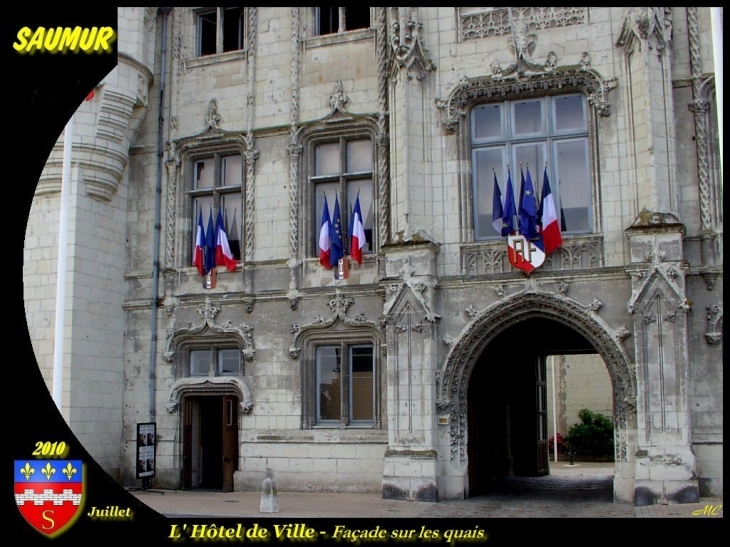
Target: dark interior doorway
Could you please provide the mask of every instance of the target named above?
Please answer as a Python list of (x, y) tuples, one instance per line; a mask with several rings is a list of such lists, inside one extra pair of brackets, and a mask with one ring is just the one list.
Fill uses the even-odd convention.
[(238, 400), (236, 396), (223, 395), (203, 396), (184, 396), (183, 462), (182, 477), (183, 488), (197, 488), (233, 491), (233, 473), (237, 469), (238, 457)]
[(546, 379), (546, 361), (548, 355), (585, 354), (596, 353), (595, 349), (587, 339), (571, 328), (559, 322), (543, 318), (530, 318), (516, 324), (502, 332), (484, 349), (472, 371), (467, 394), (468, 424), (467, 452), (469, 464), (469, 497), (494, 491), (507, 477), (540, 477), (550, 474), (548, 438)]

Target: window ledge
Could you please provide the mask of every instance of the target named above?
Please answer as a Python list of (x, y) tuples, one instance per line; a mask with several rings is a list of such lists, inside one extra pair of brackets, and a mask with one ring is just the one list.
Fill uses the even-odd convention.
[(185, 68), (188, 69), (232, 61), (245, 61), (247, 53), (245, 49), (243, 50), (238, 50), (192, 58), (185, 61)]
[(304, 42), (306, 48), (310, 48), (343, 43), (353, 42), (373, 38), (375, 37), (375, 28), (369, 28), (367, 29), (359, 29), (351, 31), (347, 31), (342, 33), (335, 33), (317, 36), (313, 36), (305, 39)]

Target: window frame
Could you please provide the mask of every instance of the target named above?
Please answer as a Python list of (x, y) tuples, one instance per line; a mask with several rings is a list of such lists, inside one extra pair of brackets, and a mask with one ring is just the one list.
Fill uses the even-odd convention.
[[(313, 23), (312, 27), (313, 31), (313, 36), (328, 36), (342, 34), (359, 30), (366, 30), (372, 28), (373, 25), (372, 12), (368, 14), (369, 21), (367, 27), (358, 27), (353, 29), (347, 28), (347, 7), (337, 7), (337, 30), (323, 33), (321, 27), (321, 13), (322, 7), (314, 7), (313, 19)], [(324, 7), (327, 9), (336, 9), (332, 7)]]
[[(304, 342), (304, 350), (301, 361), (302, 371), (302, 429), (381, 429), (381, 421), (384, 390), (379, 338), (376, 333), (367, 328), (368, 333), (361, 330), (342, 330), (338, 328), (333, 332), (311, 333)], [(319, 419), (320, 402), (319, 383), (318, 349), (327, 347), (339, 347), (341, 356), (347, 355), (347, 363), (341, 360), (343, 372), (340, 376), (340, 419)], [(352, 376), (352, 367), (351, 348), (370, 348), (372, 356), (372, 419), (355, 419), (351, 418), (353, 407), (351, 398), (353, 391), (351, 386)]]
[[(350, 217), (348, 194), (348, 183), (369, 179), (372, 192), (371, 208), (363, 207), (364, 224), (367, 219), (368, 211), (372, 210), (372, 227), (365, 230), (370, 230), (370, 249), (363, 249), (363, 257), (373, 257), (377, 252), (377, 169), (377, 149), (374, 136), (369, 130), (352, 130), (314, 139), (307, 143), (307, 164), (305, 168), (307, 173), (309, 203), (307, 209), (314, 212), (309, 216), (308, 227), (311, 235), (307, 239), (307, 257), (316, 258), (319, 254), (318, 244), (322, 213), (318, 208), (317, 187), (326, 184), (338, 184), (337, 196), (339, 200), (345, 255), (350, 255), (349, 243), (350, 237), (348, 232)], [(347, 143), (369, 139), (371, 150), (371, 171), (347, 171), (348, 158)], [(339, 173), (317, 175), (317, 150), (320, 146), (335, 143), (339, 144)], [(327, 201), (331, 218), (334, 212), (334, 202)]]
[[(190, 378), (231, 377), (237, 377), (242, 378), (245, 374), (245, 360), (241, 346), (236, 342), (232, 340), (201, 340), (190, 342), (185, 345), (178, 375), (179, 377)], [(239, 368), (238, 372), (221, 372), (220, 352), (226, 350), (236, 350), (239, 361)], [(194, 352), (203, 352), (208, 351), (210, 355), (210, 359), (207, 373), (193, 373), (192, 366), (192, 360)]]
[[(234, 241), (239, 241), (238, 256), (236, 256), (235, 245), (230, 246), (238, 263), (238, 269), (242, 262), (244, 237), (245, 197), (245, 179), (246, 175), (245, 156), (242, 150), (229, 147), (224, 147), (211, 150), (199, 150), (189, 155), (186, 162), (190, 173), (185, 176), (186, 184), (185, 194), (187, 201), (185, 208), (190, 216), (189, 242), (188, 249), (189, 254), (186, 261), (187, 266), (192, 267), (192, 259), (198, 222), (196, 200), (208, 196), (213, 196), (213, 225), (215, 226), (218, 209), (221, 203), (221, 197), (230, 194), (238, 196), (237, 209), (240, 213), (240, 217), (235, 224), (238, 234), (238, 240), (232, 238), (233, 231), (228, 227), (228, 233), (229, 245)], [(221, 183), (225, 176), (225, 170), (223, 166), (227, 157), (240, 157), (241, 173), (240, 185), (226, 185)], [(213, 160), (213, 186), (209, 187), (197, 188), (198, 164), (208, 160)], [(206, 231), (208, 226), (208, 216), (209, 212), (203, 211), (203, 224)]]
[[(314, 401), (315, 411), (315, 425), (320, 426), (371, 426), (375, 423), (376, 411), (375, 387), (376, 383), (374, 347), (373, 343), (340, 341), (340, 344), (330, 343), (317, 344), (314, 349), (315, 385)], [(353, 367), (353, 349), (370, 348), (372, 360), (371, 397), (370, 403), (372, 419), (359, 419), (354, 417), (354, 406), (353, 399), (355, 392), (353, 385), (354, 372)], [(322, 400), (320, 388), (321, 384), (320, 351), (326, 348), (339, 349), (337, 368), (332, 371), (339, 373), (339, 419), (322, 418)]]
[[(206, 58), (217, 55), (229, 54), (246, 50), (247, 28), (247, 7), (243, 6), (234, 7), (229, 6), (225, 7), (201, 8), (193, 10), (195, 17), (195, 50), (195, 58)], [(238, 47), (230, 49), (226, 49), (225, 45), (226, 39), (225, 12), (235, 9), (240, 9), (239, 22), (237, 34)], [(203, 53), (203, 28), (202, 21), (204, 17), (215, 13), (215, 52)]]
[[(550, 183), (557, 208), (562, 205), (558, 153), (558, 148), (561, 143), (584, 142), (584, 165), (586, 178), (585, 189), (588, 194), (585, 205), (587, 229), (564, 230), (563, 235), (586, 235), (596, 233), (596, 182), (593, 168), (595, 139), (587, 96), (579, 91), (569, 90), (561, 93), (547, 93), (539, 97), (515, 95), (501, 101), (478, 102), (472, 105), (469, 112), (468, 134), (466, 144), (470, 159), (470, 200), (472, 236), (474, 242), (490, 242), (503, 238), (491, 226), (491, 221), (484, 226), (480, 225), (480, 201), (477, 156), (479, 152), (501, 150), (503, 165), (496, 172), (503, 199), (507, 180), (507, 162), (509, 166), (516, 203), (518, 199), (521, 179), (517, 150), (522, 147), (541, 146), (542, 165), (529, 165), (536, 194), (540, 194), (542, 187), (542, 176), (546, 160)], [(541, 118), (539, 131), (516, 136), (514, 124), (516, 116), (514, 104), (538, 100), (541, 105)], [(579, 129), (557, 130), (557, 99), (571, 97), (581, 97), (582, 113), (582, 125)], [(500, 136), (476, 137), (477, 109), (489, 105), (500, 105)], [(493, 174), (489, 173), (482, 182), (482, 189), (488, 193), (488, 199), (483, 200), (491, 213), (491, 200), (493, 184)], [(479, 235), (484, 231), (488, 235)]]

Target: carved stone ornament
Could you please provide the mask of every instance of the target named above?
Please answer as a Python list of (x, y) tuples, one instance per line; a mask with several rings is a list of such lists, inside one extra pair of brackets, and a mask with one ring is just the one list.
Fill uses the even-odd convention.
[(566, 66), (556, 66), (547, 71), (544, 66), (536, 66), (529, 71), (517, 72), (518, 67), (516, 63), (504, 70), (500, 70), (500, 77), (494, 77), (494, 67), (492, 67), (492, 75), (472, 78), (465, 78), (458, 83), (446, 100), (436, 100), (437, 107), (445, 111), (447, 118), (443, 123), (448, 132), (455, 132), (460, 122), (466, 119), (470, 106), (480, 100), (494, 98), (500, 100), (507, 96), (526, 92), (535, 93), (544, 92), (554, 89), (575, 88), (583, 90), (590, 105), (602, 116), (608, 116), (610, 112), (610, 104), (607, 98), (608, 92), (618, 85), (615, 79), (605, 79), (595, 70), (588, 65)]
[(634, 287), (626, 308), (630, 314), (634, 314), (640, 305), (646, 298), (650, 290), (658, 283), (664, 285), (668, 291), (668, 295), (678, 303), (678, 308), (686, 313), (690, 310), (692, 303), (685, 295), (683, 287), (683, 276), (678, 273), (675, 265), (671, 263), (667, 264), (661, 262), (660, 253), (647, 253), (647, 259), (652, 259), (653, 263), (649, 269), (644, 268), (640, 269), (627, 268), (627, 272), (631, 275)]
[(183, 396), (202, 394), (209, 395), (222, 394), (232, 394), (236, 396), (240, 402), (239, 406), (241, 413), (246, 415), (250, 414), (253, 408), (253, 402), (250, 389), (243, 379), (235, 376), (217, 376), (215, 377), (192, 377), (182, 378), (174, 382), (170, 389), (170, 396), (167, 408), (175, 407), (177, 412), (179, 408), (179, 404)]
[(663, 49), (671, 42), (672, 30), (671, 7), (626, 7), (624, 15), (624, 23), (617, 42), (617, 46), (629, 52), (635, 41), (642, 43), (650, 41), (658, 49)]
[(721, 323), (723, 319), (723, 307), (720, 305), (707, 306), (707, 314), (708, 330), (705, 337), (709, 345), (715, 347), (719, 346), (722, 340), (722, 328)]
[[(476, 318), (465, 326), (448, 353), (442, 369), (437, 377), (437, 389), (436, 411), (441, 414), (449, 413), (450, 426), (451, 460), (464, 464), (466, 459), (467, 415), (467, 394), (470, 375), (481, 354), (500, 332), (531, 317), (540, 317), (555, 320), (567, 325), (590, 341), (606, 363), (614, 390), (615, 398), (615, 422), (618, 429), (622, 430), (635, 424), (636, 414), (636, 390), (630, 356), (617, 338), (615, 331), (599, 316), (591, 311), (590, 307), (580, 303), (567, 296), (545, 291), (530, 278), (522, 290), (497, 301), (480, 312)], [(618, 449), (621, 458), (625, 458), (625, 453)]]
[(342, 296), (338, 287), (334, 298), (328, 302), (328, 306), (333, 313), (332, 317), (326, 319), (321, 315), (316, 315), (314, 319), (311, 323), (305, 325), (293, 324), (291, 331), (294, 335), (289, 350), (289, 354), (292, 359), (298, 359), (301, 352), (301, 342), (302, 338), (313, 331), (329, 329), (340, 323), (350, 327), (359, 328), (370, 328), (378, 331), (380, 326), (378, 322), (373, 321), (366, 319), (364, 313), (359, 313), (353, 319), (346, 315), (349, 308), (355, 302), (353, 298), (349, 298)]
[(432, 324), (438, 322), (442, 317), (432, 310), (432, 294), (436, 287), (436, 283), (431, 279), (427, 277), (413, 277), (414, 271), (410, 264), (410, 260), (406, 257), (400, 272), (403, 277), (404, 282), (398, 286), (395, 291), (390, 291), (391, 296), (384, 306), (384, 315), (391, 317), (395, 304), (402, 299), (404, 287), (407, 287), (425, 311), (424, 320)]
[(390, 40), (394, 57), (393, 67), (405, 71), (409, 80), (414, 77), (420, 80), (424, 78), (427, 73), (436, 70), (436, 66), (428, 55), (428, 51), (424, 48), (421, 36), (422, 25), (418, 20), (418, 7), (392, 7), (390, 11)]
[(252, 335), (253, 327), (244, 324), (238, 327), (229, 320), (221, 324), (216, 323), (215, 319), (220, 311), (219, 307), (213, 306), (209, 298), (206, 298), (204, 306), (196, 310), (202, 321), (198, 326), (189, 323), (187, 327), (175, 330), (169, 337), (165, 352), (163, 354), (163, 359), (168, 362), (173, 362), (178, 347), (182, 341), (188, 341), (210, 330), (219, 334), (234, 334), (241, 340), (243, 345), (242, 354), (246, 361), (252, 361), (255, 356), (255, 349)]

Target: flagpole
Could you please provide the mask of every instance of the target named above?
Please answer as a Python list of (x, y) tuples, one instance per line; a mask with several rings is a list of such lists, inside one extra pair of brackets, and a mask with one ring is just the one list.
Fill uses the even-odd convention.
[(55, 317), (54, 350), (52, 389), (52, 397), (59, 411), (62, 412), (64, 343), (65, 319), (65, 296), (67, 265), (67, 245), (70, 179), (74, 115), (72, 114), (64, 130), (63, 160), (62, 167), (60, 214), (60, 219), (58, 239), (57, 278)]

